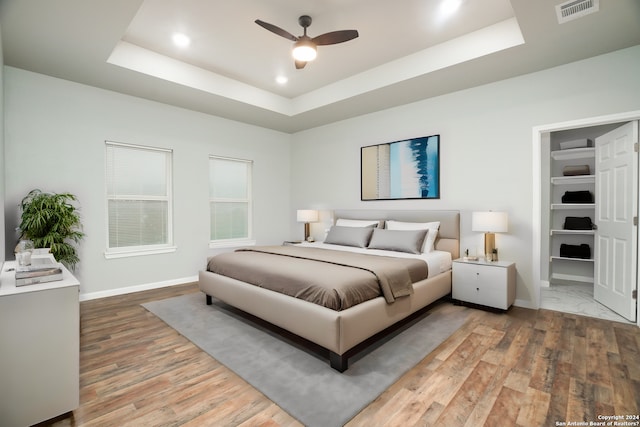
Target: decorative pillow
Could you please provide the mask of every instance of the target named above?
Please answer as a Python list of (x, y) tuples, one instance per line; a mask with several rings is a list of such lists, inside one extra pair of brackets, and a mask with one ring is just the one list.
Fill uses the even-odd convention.
[(379, 227), (382, 221), (376, 220), (360, 220), (346, 219), (340, 218), (336, 220), (336, 226), (349, 227)]
[(378, 229), (374, 229), (371, 239), (368, 246), (369, 249), (380, 249), (418, 254), (422, 253), (422, 248), (425, 238), (431, 230), (400, 230)]
[(348, 246), (362, 247), (363, 248), (367, 247), (374, 229), (373, 227), (360, 227), (338, 226), (332, 226), (329, 231), (324, 243)]
[(390, 220), (386, 220), (386, 228), (390, 230), (430, 230), (424, 241), (422, 249), (422, 253), (428, 253), (434, 250), (434, 244), (437, 237), (437, 233), (440, 225), (439, 221), (423, 223), (411, 222), (405, 222)]

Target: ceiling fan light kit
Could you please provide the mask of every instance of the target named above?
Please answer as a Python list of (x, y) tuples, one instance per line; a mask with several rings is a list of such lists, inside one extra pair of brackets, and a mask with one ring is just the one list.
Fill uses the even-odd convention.
[(317, 56), (317, 52), (315, 44), (309, 39), (304, 39), (302, 38), (295, 42), (292, 52), (292, 55), (295, 60), (300, 61), (306, 62), (313, 61)]
[(292, 53), (295, 63), (296, 69), (304, 68), (307, 62), (312, 61), (317, 57), (317, 46), (342, 43), (353, 39), (359, 36), (357, 30), (345, 30), (326, 33), (313, 38), (307, 37), (307, 28), (311, 25), (312, 19), (307, 14), (299, 17), (298, 22), (303, 27), (304, 33), (301, 37), (297, 37), (286, 31), (272, 24), (259, 20), (255, 20), (255, 23), (275, 34), (294, 42)]

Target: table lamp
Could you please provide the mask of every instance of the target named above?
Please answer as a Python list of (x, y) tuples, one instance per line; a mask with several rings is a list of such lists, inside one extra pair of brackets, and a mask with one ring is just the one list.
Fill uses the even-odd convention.
[(304, 222), (304, 240), (307, 241), (310, 235), (310, 230), (309, 223), (318, 221), (318, 210), (297, 210), (297, 222)]
[(484, 212), (472, 212), (472, 231), (480, 232), (484, 232), (484, 247), (485, 255), (489, 254), (492, 261), (498, 261), (497, 253), (494, 253), (495, 247), (495, 232), (507, 232), (508, 228), (508, 216), (506, 212), (500, 212), (486, 211)]

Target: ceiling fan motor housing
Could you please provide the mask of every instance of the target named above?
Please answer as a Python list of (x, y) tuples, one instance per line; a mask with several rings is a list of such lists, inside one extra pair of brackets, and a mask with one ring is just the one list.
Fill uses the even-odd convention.
[(305, 35), (306, 33), (306, 28), (310, 26), (312, 22), (312, 18), (309, 16), (307, 15), (303, 15), (299, 17), (298, 21), (299, 25), (303, 27), (305, 30)]

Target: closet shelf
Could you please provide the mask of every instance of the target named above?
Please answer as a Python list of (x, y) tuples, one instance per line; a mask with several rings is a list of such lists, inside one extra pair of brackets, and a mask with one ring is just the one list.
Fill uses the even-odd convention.
[(577, 148), (564, 150), (560, 150), (552, 151), (551, 154), (552, 159), (557, 160), (565, 160), (585, 158), (595, 158), (595, 147), (587, 147), (585, 148)]
[(593, 263), (595, 259), (591, 258), (587, 259), (579, 258), (574, 258), (555, 256), (551, 256), (551, 261), (571, 261), (582, 262)]
[(551, 210), (564, 210), (587, 209), (595, 209), (595, 204), (593, 203), (583, 203), (585, 204), (577, 203), (557, 203), (555, 204), (551, 204)]
[(595, 235), (595, 230), (576, 230), (556, 229), (551, 229), (550, 232), (551, 235), (591, 235), (591, 236)]
[(595, 175), (582, 175), (580, 176), (572, 176), (552, 177), (550, 182), (554, 185), (562, 185), (585, 184), (595, 184)]
[[(550, 162), (546, 181), (549, 193), (548, 206), (549, 211), (548, 234), (548, 276), (551, 283), (594, 283), (595, 253), (591, 252), (591, 257), (587, 259), (559, 256), (561, 244), (583, 244), (588, 242), (593, 249), (597, 234), (595, 230), (568, 230), (563, 228), (563, 224), (569, 216), (589, 217), (593, 219), (596, 212), (596, 204), (594, 199), (588, 199), (582, 203), (561, 203), (567, 192), (574, 191), (589, 191), (593, 197), (597, 191), (596, 186), (597, 164), (595, 147), (581, 147), (550, 151), (548, 155)], [(566, 173), (587, 172), (589, 175), (564, 175)], [(586, 140), (594, 140), (590, 136)]]

